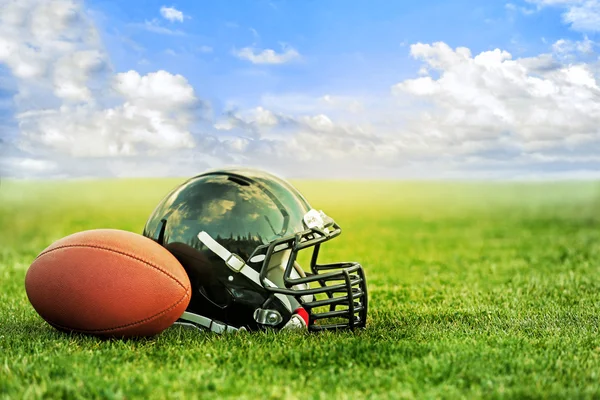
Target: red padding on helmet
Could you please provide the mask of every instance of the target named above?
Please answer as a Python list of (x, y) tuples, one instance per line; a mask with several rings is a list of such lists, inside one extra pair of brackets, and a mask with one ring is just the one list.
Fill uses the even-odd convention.
[(309, 322), (309, 317), (307, 312), (304, 308), (300, 307), (299, 308), (295, 310), (295, 314), (299, 315), (302, 318), (306, 324), (307, 327)]

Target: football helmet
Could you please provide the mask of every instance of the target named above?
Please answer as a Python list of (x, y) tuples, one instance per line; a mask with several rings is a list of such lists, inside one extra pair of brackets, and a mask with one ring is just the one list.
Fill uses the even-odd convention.
[[(231, 168), (208, 171), (188, 180), (173, 190), (160, 202), (147, 221), (143, 234), (165, 247), (180, 261), (190, 278), (192, 293), (189, 306), (177, 323), (219, 332), (240, 330), (306, 328), (310, 331), (365, 327), (368, 305), (366, 280), (362, 266), (355, 262), (317, 264), (319, 249), (323, 243), (340, 235), (341, 230), (334, 220), (321, 211), (313, 210), (304, 197), (289, 183), (271, 174), (259, 170)], [(312, 251), (309, 271), (305, 271), (297, 260), (298, 253), (304, 250)]]

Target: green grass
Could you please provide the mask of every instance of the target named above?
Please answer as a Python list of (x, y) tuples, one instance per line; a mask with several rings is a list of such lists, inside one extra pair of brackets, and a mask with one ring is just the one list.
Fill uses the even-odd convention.
[(0, 398), (223, 398), (479, 398), (600, 398), (600, 183), (489, 183), (295, 182), (315, 208), (322, 208), (342, 226), (344, 233), (322, 249), (325, 260), (358, 260), (365, 266), (369, 283), (370, 309), (367, 330), (354, 333), (245, 333), (223, 336), (171, 328), (151, 340), (106, 340), (60, 333), (42, 321), (29, 304), (24, 289), (24, 274), (35, 256), (51, 242), (79, 230), (109, 227), (141, 232), (145, 220), (162, 196), (181, 179), (26, 183), (3, 181), (0, 193)]

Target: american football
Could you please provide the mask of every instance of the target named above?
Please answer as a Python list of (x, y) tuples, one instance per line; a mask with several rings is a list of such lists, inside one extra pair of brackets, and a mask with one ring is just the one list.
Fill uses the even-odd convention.
[(173, 324), (181, 315), (190, 302), (190, 282), (184, 270), (175, 257), (162, 247), (151, 240), (135, 233), (113, 229), (95, 229), (72, 234), (53, 243), (39, 254), (28, 269), (25, 280), (26, 293), (32, 305), (42, 318), (57, 329), (103, 336), (125, 337), (148, 336), (156, 335)]

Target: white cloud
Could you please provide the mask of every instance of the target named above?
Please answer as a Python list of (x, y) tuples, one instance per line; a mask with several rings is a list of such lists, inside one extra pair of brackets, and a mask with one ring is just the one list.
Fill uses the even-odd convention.
[(360, 113), (365, 109), (363, 104), (358, 99), (341, 96), (324, 95), (320, 99), (321, 101), (330, 106), (341, 108), (351, 113)]
[(174, 8), (175, 7), (170, 7), (162, 6), (160, 9), (161, 16), (166, 19), (172, 22), (179, 21), (179, 22), (183, 22), (184, 18), (184, 14), (180, 11)]
[(561, 65), (557, 59), (556, 54), (546, 53), (536, 56), (532, 57), (520, 58), (519, 63), (525, 67), (531, 74), (544, 73), (561, 68)]
[[(190, 174), (206, 167), (233, 163), (267, 168), (293, 177), (296, 170), (312, 176), (327, 171), (328, 176), (492, 177), (535, 176), (551, 170), (558, 175), (574, 170), (583, 177), (600, 166), (600, 84), (595, 71), (596, 44), (586, 37), (579, 41), (562, 40), (555, 42), (550, 53), (520, 59), (501, 49), (474, 54), (467, 47), (451, 48), (443, 43), (411, 45), (411, 55), (421, 62), (411, 78), (392, 84), (389, 94), (315, 93), (266, 93), (252, 104), (231, 105), (223, 119), (197, 122), (204, 104), (185, 77), (164, 71), (143, 74), (133, 71), (114, 73), (94, 26), (76, 0), (0, 2), (0, 62), (11, 72), (18, 136), (4, 141), (0, 168), (13, 176), (61, 176)], [(280, 52), (247, 48), (236, 53), (238, 57), (254, 63), (282, 63), (301, 58), (297, 51), (288, 47)], [(151, 26), (173, 32), (154, 21)], [(197, 51), (210, 51), (200, 46)]]
[[(286, 114), (269, 110), (261, 106), (247, 110), (229, 113), (227, 120), (220, 122), (214, 127), (230, 133), (224, 141), (227, 151), (243, 163), (253, 163), (269, 161), (273, 165), (289, 162), (289, 156), (293, 155), (294, 165), (311, 168), (321, 165), (332, 167), (331, 160), (349, 167), (346, 162), (353, 159), (356, 167), (362, 162), (370, 163), (376, 160), (383, 161), (387, 158), (397, 156), (394, 145), (387, 143), (375, 134), (373, 127), (333, 120), (330, 116), (323, 113), (299, 115)], [(321, 103), (316, 98), (314, 104), (317, 108)]]
[(514, 3), (506, 3), (505, 6), (506, 9), (512, 12), (519, 12), (524, 15), (528, 16), (534, 14), (536, 10), (534, 9), (529, 8), (515, 5)]
[[(260, 106), (255, 108), (241, 111), (230, 111), (225, 113), (226, 117), (214, 123), (213, 126), (217, 131), (232, 131), (237, 129), (245, 136), (249, 135), (255, 139), (259, 139), (261, 135), (265, 135), (271, 127), (274, 127), (285, 121), (286, 117), (280, 114), (277, 114)], [(239, 148), (239, 146), (235, 146), (234, 149)]]
[(192, 87), (183, 76), (161, 71), (141, 75), (135, 71), (114, 74), (94, 26), (87, 18), (78, 1), (72, 0), (36, 1), (0, 2), (0, 62), (6, 65), (16, 81), (15, 117), (20, 132), (12, 141), (13, 153), (8, 164), (16, 171), (37, 173), (42, 169), (58, 168), (58, 154), (66, 160), (70, 157), (111, 157), (144, 154), (159, 154), (164, 151), (192, 148), (195, 144), (190, 129), (204, 105), (196, 96)]
[(150, 32), (166, 35), (179, 36), (184, 36), (185, 34), (183, 31), (170, 29), (163, 26), (161, 24), (157, 19), (153, 19), (149, 21), (147, 20), (142, 24), (132, 24), (132, 26), (137, 26)]
[(301, 117), (299, 120), (304, 123), (307, 127), (316, 132), (331, 132), (335, 127), (333, 122), (327, 115), (321, 114), (317, 114), (319, 115)]
[[(295, 167), (307, 172), (327, 168), (328, 173), (338, 176), (411, 176), (415, 177), (444, 176), (509, 177), (522, 174), (532, 175), (553, 171), (562, 176), (564, 171), (578, 171), (584, 174), (591, 169), (599, 168), (600, 136), (600, 86), (594, 74), (593, 67), (582, 62), (561, 63), (556, 54), (542, 54), (536, 57), (514, 59), (510, 53), (498, 49), (473, 55), (468, 48), (451, 48), (443, 43), (411, 45), (411, 55), (422, 61), (421, 76), (400, 82), (392, 86), (392, 97), (381, 96), (376, 100), (330, 95), (311, 97), (299, 95), (263, 96), (260, 106), (230, 113), (228, 119), (217, 124), (227, 138), (223, 149), (242, 162), (291, 170), (286, 161), (293, 153)], [(564, 51), (584, 52), (590, 50), (584, 42), (561, 42), (555, 47)]]
[(90, 98), (91, 94), (86, 88), (88, 81), (106, 68), (106, 57), (100, 44), (97, 32), (82, 13), (77, 2), (58, 0), (42, 2), (24, 0), (17, 2), (0, 2), (0, 62), (6, 65), (16, 78), (43, 83), (49, 83), (48, 77), (54, 76), (54, 92), (59, 97), (72, 100), (85, 100)]
[(211, 53), (213, 52), (213, 48), (210, 46), (206, 45), (202, 45), (202, 46), (197, 47), (197, 50), (202, 53)]
[(159, 151), (194, 147), (194, 142), (188, 128), (194, 117), (193, 109), (197, 102), (193, 89), (182, 76), (160, 71), (143, 76), (134, 71), (115, 75), (110, 88), (124, 99), (124, 104), (111, 108), (101, 109), (89, 104), (77, 106), (62, 105), (57, 111), (36, 113), (32, 112), (20, 114), (18, 120), (21, 130), (21, 144), (23, 148), (32, 149), (39, 145), (73, 156), (79, 157), (154, 154)]
[(571, 26), (574, 30), (586, 32), (600, 32), (600, 0), (527, 0), (528, 2), (539, 5), (538, 7), (552, 6), (561, 7), (566, 9), (562, 15), (563, 21)]
[(586, 36), (584, 36), (584, 39), (580, 41), (574, 41), (563, 39), (556, 41), (552, 46), (553, 52), (560, 56), (578, 56), (577, 52), (583, 55), (593, 55), (594, 51), (595, 43)]
[(296, 49), (290, 48), (285, 49), (282, 53), (278, 53), (274, 50), (270, 49), (266, 49), (261, 51), (250, 47), (246, 47), (234, 52), (234, 55), (241, 59), (247, 60), (254, 64), (283, 64), (302, 58)]
[(246, 122), (254, 123), (262, 127), (269, 127), (277, 125), (278, 121), (277, 117), (274, 113), (259, 106), (251, 111), (246, 117)]
[(260, 101), (261, 106), (272, 111), (285, 114), (313, 114), (324, 113), (338, 117), (342, 117), (346, 119), (359, 119), (363, 117), (369, 118), (373, 116), (372, 112), (379, 107), (383, 107), (389, 104), (389, 100), (379, 95), (362, 95), (358, 96), (337, 94), (331, 93), (316, 95), (297, 93), (268, 93), (261, 96)]
[(194, 104), (196, 99), (193, 89), (182, 75), (173, 75), (165, 71), (159, 71), (155, 73), (151, 73), (145, 76), (141, 76), (135, 71), (128, 71), (130, 72), (117, 74), (115, 78), (113, 86), (115, 90), (123, 96), (129, 103), (152, 109), (157, 109), (172, 110), (190, 106)]
[(143, 155), (135, 156), (91, 157), (84, 158), (66, 157), (51, 153), (33, 157), (20, 153), (14, 149), (4, 149), (7, 156), (0, 157), (0, 175), (21, 178), (49, 178), (53, 179), (78, 178), (90, 178), (111, 176), (118, 177), (151, 177), (184, 176), (209, 168), (211, 163), (215, 162), (215, 157), (204, 153), (200, 154), (195, 149), (164, 151), (154, 156)]
[(59, 98), (76, 102), (88, 102), (92, 101), (92, 94), (87, 85), (90, 76), (98, 72), (102, 72), (106, 66), (106, 61), (103, 54), (96, 49), (91, 50), (82, 50), (61, 57), (55, 62), (53, 75), (54, 93)]
[(7, 157), (2, 160), (2, 164), (18, 170), (23, 173), (35, 173), (46, 172), (54, 170), (57, 168), (57, 163), (46, 160), (43, 160), (31, 158), (17, 157)]
[(411, 54), (438, 73), (440, 77), (428, 76), (404, 81), (394, 85), (393, 92), (399, 96), (411, 95), (426, 101), (427, 108), (409, 123), (409, 129), (431, 146), (449, 148), (471, 142), (503, 140), (525, 150), (564, 145), (575, 136), (583, 142), (598, 142), (600, 138), (600, 88), (591, 68), (584, 64), (574, 64), (543, 72), (529, 70), (530, 61), (513, 60), (509, 53), (498, 50), (483, 52), (473, 57), (469, 49), (463, 48), (452, 49), (444, 43), (434, 44), (416, 44), (411, 47)]

